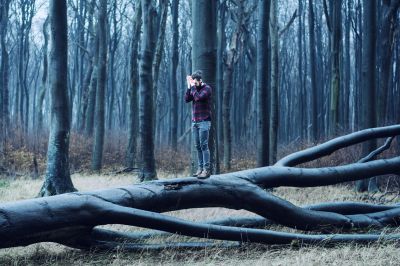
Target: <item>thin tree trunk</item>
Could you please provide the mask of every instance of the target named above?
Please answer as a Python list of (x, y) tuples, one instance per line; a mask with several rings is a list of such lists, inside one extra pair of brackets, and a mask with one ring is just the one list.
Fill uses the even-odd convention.
[(68, 58), (67, 54), (68, 50), (67, 17), (67, 9), (66, 0), (51, 0), (49, 9), (50, 29), (51, 27), (50, 36), (51, 43), (50, 52), (50, 62), (49, 71), (51, 102), (51, 121), (50, 132), (47, 155), (47, 166), (45, 180), (40, 192), (40, 196), (48, 196), (70, 192), (75, 190), (70, 177), (69, 166), (69, 137), (70, 125), (67, 84), (68, 66)]
[(400, 0), (388, 0), (383, 2), (383, 12), (381, 21), (381, 30), (380, 39), (381, 47), (380, 51), (381, 55), (380, 60), (380, 74), (378, 92), (379, 99), (378, 104), (378, 125), (383, 125), (387, 116), (387, 103), (389, 86), (391, 74), (393, 70), (392, 57), (393, 53), (394, 39), (394, 29), (395, 31), (394, 19), (400, 4)]
[(271, 104), (270, 131), (270, 142), (269, 163), (274, 164), (277, 159), (278, 128), (279, 116), (279, 74), (279, 46), (278, 23), (277, 17), (278, 15), (278, 0), (271, 0), (270, 25), (271, 47)]
[(331, 45), (331, 53), (332, 57), (331, 66), (331, 80), (330, 103), (330, 135), (335, 135), (339, 128), (339, 97), (341, 80), (340, 73), (340, 60), (341, 56), (340, 45), (342, 32), (341, 21), (341, 6), (342, 0), (336, 0), (332, 1), (333, 5), (332, 22)]
[(311, 113), (312, 118), (311, 137), (312, 141), (317, 141), (319, 137), (318, 132), (319, 127), (318, 124), (318, 110), (317, 101), (318, 97), (317, 84), (316, 61), (316, 51), (315, 40), (314, 13), (313, 0), (308, 0), (309, 8), (309, 19), (308, 23), (309, 27), (309, 37), (310, 59), (310, 65), (311, 87), (311, 91), (312, 103), (311, 107), (312, 109)]
[(133, 31), (132, 33), (133, 39), (131, 43), (130, 60), (130, 76), (129, 99), (130, 106), (129, 113), (128, 145), (126, 153), (126, 167), (133, 167), (136, 165), (138, 157), (137, 150), (137, 142), (139, 121), (138, 94), (139, 85), (138, 60), (138, 48), (140, 39), (140, 35), (142, 11), (140, 0), (136, 0), (136, 6), (135, 17), (133, 27)]
[(105, 121), (105, 91), (107, 75), (106, 71), (107, 65), (107, 41), (106, 32), (107, 10), (107, 0), (102, 0), (100, 1), (98, 29), (99, 37), (99, 50), (97, 82), (96, 97), (95, 112), (94, 135), (91, 168), (93, 170), (100, 170), (102, 166), (102, 161), (104, 141)]
[[(157, 114), (158, 92), (158, 87), (159, 72), (162, 58), (164, 50), (164, 46), (166, 29), (166, 25), (168, 10), (168, 5), (167, 0), (160, 0), (159, 5), (160, 10), (159, 14), (155, 19), (159, 16), (160, 22), (158, 25), (154, 25), (155, 29), (155, 36), (157, 36), (157, 42), (155, 46), (155, 51), (152, 64), (152, 74), (153, 80), (152, 84), (153, 88), (153, 111), (154, 115), (153, 124), (154, 122), (153, 128), (156, 129)], [(155, 139), (156, 130), (154, 130), (153, 134)]]
[(48, 59), (47, 55), (48, 51), (48, 37), (49, 39), (48, 30), (49, 18), (47, 17), (42, 30), (44, 38), (43, 55), (43, 72), (41, 82), (41, 87), (40, 87), (38, 100), (37, 107), (37, 131), (39, 134), (43, 129), (43, 103), (45, 96), (47, 85), (48, 63)]
[(4, 149), (3, 142), (7, 136), (7, 132), (10, 124), (9, 111), (8, 97), (9, 93), (9, 54), (7, 50), (6, 37), (8, 29), (9, 12), (10, 0), (4, 0), (0, 5), (0, 39), (1, 51), (0, 74), (0, 131), (1, 129), (0, 138), (1, 143), (0, 145), (1, 149), (0, 151), (4, 153)]
[[(362, 58), (362, 86), (363, 90), (362, 95), (362, 126), (365, 128), (371, 128), (376, 127), (377, 122), (376, 115), (376, 91), (375, 93), (376, 71), (375, 69), (376, 63), (376, 0), (363, 1), (363, 25)], [(373, 192), (378, 191), (376, 176), (374, 178), (362, 180), (356, 182), (356, 190), (360, 192), (368, 190), (368, 191)], [(369, 141), (363, 145), (362, 150), (363, 156), (369, 153), (376, 148), (376, 140), (374, 141)]]
[(85, 135), (86, 137), (90, 137), (93, 135), (94, 119), (96, 100), (96, 92), (98, 76), (99, 60), (99, 38), (98, 25), (97, 27), (96, 34), (95, 38), (94, 47), (93, 63), (92, 61), (93, 66), (89, 88), (88, 95), (87, 106), (85, 114), (86, 114), (85, 119), (86, 117), (85, 124)]
[(140, 180), (144, 181), (157, 179), (154, 154), (154, 112), (154, 93), (152, 69), (152, 65), (154, 57), (155, 39), (154, 25), (156, 17), (156, 11), (152, 4), (152, 0), (141, 0), (142, 8), (142, 19), (143, 27), (142, 32), (141, 53), (139, 71), (139, 147), (141, 156), (140, 163), (141, 165), (139, 175)]
[(268, 105), (269, 101), (268, 96), (268, 58), (267, 53), (269, 30), (270, 0), (259, 0), (259, 11), (258, 18), (259, 16), (258, 34), (257, 57), (257, 116), (258, 121), (257, 144), (257, 166), (260, 167), (268, 165), (269, 159), (269, 126)]
[(171, 90), (171, 132), (170, 136), (172, 149), (177, 152), (177, 145), (178, 131), (177, 133), (178, 125), (178, 112), (177, 79), (177, 69), (179, 57), (178, 47), (179, 35), (178, 15), (179, 9), (178, 10), (179, 4), (179, 0), (173, 0), (171, 9), (172, 17), (172, 30), (173, 34), (172, 39), (172, 55), (171, 62), (172, 60), (171, 73), (171, 78), (170, 76), (171, 84), (170, 88)]

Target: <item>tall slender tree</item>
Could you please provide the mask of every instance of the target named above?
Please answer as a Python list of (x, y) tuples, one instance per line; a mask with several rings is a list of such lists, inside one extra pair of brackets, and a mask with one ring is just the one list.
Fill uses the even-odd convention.
[[(7, 134), (7, 130), (9, 126), (10, 121), (9, 116), (9, 106), (8, 102), (9, 98), (9, 53), (7, 48), (6, 39), (8, 27), (10, 0), (5, 0), (0, 3), (0, 44), (1, 50), (0, 73), (0, 131), (0, 141), (3, 141)], [(0, 145), (2, 148), (3, 146), (1, 143)]]
[[(375, 84), (376, 80), (376, 34), (377, 30), (376, 21), (376, 9), (377, 1), (375, 0), (363, 1), (363, 24), (362, 57), (362, 89), (363, 87), (362, 96), (362, 119), (361, 119), (363, 128), (375, 128), (377, 123), (376, 106), (376, 88)], [(378, 190), (376, 177), (360, 180), (356, 182), (356, 190), (360, 192), (367, 190), (371, 192)], [(368, 154), (376, 148), (376, 141), (370, 141), (364, 143), (362, 149), (363, 155)]]
[(49, 27), (49, 18), (47, 17), (43, 25), (43, 29), (42, 30), (44, 39), (43, 52), (43, 70), (41, 82), (41, 86), (39, 92), (37, 107), (37, 125), (35, 125), (38, 132), (43, 129), (43, 104), (47, 87), (48, 71), (48, 59), (47, 55), (48, 51), (48, 42), (49, 36), (48, 31)]
[(268, 57), (267, 53), (269, 30), (270, 7), (271, 1), (269, 0), (259, 0), (258, 29), (257, 62), (257, 118), (258, 122), (257, 135), (257, 166), (261, 167), (268, 165), (269, 161), (269, 117), (268, 76)]
[(391, 74), (393, 70), (392, 58), (394, 45), (395, 17), (399, 8), (400, 4), (400, 0), (384, 0), (382, 8), (380, 40), (381, 40), (381, 48), (380, 50), (381, 54), (379, 62), (380, 71), (378, 93), (379, 98), (378, 105), (378, 124), (383, 125), (387, 116), (387, 103), (390, 80), (392, 76)]
[(92, 170), (100, 170), (102, 166), (102, 161), (104, 141), (105, 121), (105, 92), (107, 73), (106, 74), (107, 64), (107, 39), (106, 32), (107, 10), (107, 0), (100, 0), (99, 15), (98, 23), (99, 43), (99, 51), (98, 66), (96, 97), (95, 112), (94, 135), (93, 145), (92, 158), (91, 166)]
[(329, 126), (331, 135), (336, 134), (339, 126), (339, 99), (341, 79), (340, 76), (340, 62), (341, 54), (340, 45), (342, 32), (341, 19), (341, 6), (342, 0), (335, 0), (331, 1), (332, 9), (332, 14), (331, 19), (332, 23), (331, 44), (331, 80), (330, 103), (330, 115), (329, 113), (330, 121)]
[(315, 18), (314, 11), (313, 0), (308, 0), (309, 11), (309, 19), (308, 23), (309, 27), (309, 38), (310, 60), (310, 65), (311, 87), (311, 94), (312, 102), (311, 109), (312, 107), (311, 115), (312, 119), (311, 134), (311, 139), (315, 142), (318, 138), (318, 121), (317, 117), (318, 117), (317, 105), (318, 93), (317, 88), (316, 57), (315, 34)]
[(171, 61), (172, 61), (170, 82), (171, 82), (170, 88), (171, 90), (171, 119), (170, 117), (171, 125), (171, 129), (170, 133), (171, 145), (173, 150), (177, 151), (178, 119), (178, 113), (177, 81), (176, 74), (177, 76), (177, 69), (179, 57), (178, 45), (179, 37), (178, 13), (179, 9), (179, 0), (172, 0), (171, 12), (172, 16), (172, 34), (173, 32), (172, 41), (172, 56)]
[(278, 32), (279, 28), (277, 16), (278, 16), (278, 0), (272, 0), (270, 9), (270, 20), (271, 52), (271, 105), (271, 111), (269, 133), (270, 140), (269, 163), (274, 164), (277, 159), (278, 130), (279, 112), (279, 102), (278, 104), (279, 91), (279, 36)]
[(142, 21), (143, 25), (142, 29), (141, 52), (139, 71), (139, 147), (141, 156), (139, 178), (143, 181), (157, 179), (155, 164), (154, 149), (154, 126), (153, 89), (154, 91), (153, 84), (152, 63), (154, 58), (155, 40), (155, 30), (154, 25), (157, 13), (151, 0), (141, 0), (142, 10)]
[(69, 104), (67, 86), (68, 62), (67, 7), (66, 0), (51, 0), (49, 10), (50, 30), (50, 38), (51, 42), (49, 62), (50, 63), (49, 72), (51, 103), (51, 119), (50, 132), (47, 155), (47, 166), (45, 180), (40, 192), (40, 196), (48, 196), (70, 192), (75, 190), (70, 177), (69, 164), (69, 137), (70, 131)]
[(139, 81), (138, 64), (138, 49), (140, 38), (140, 34), (142, 10), (140, 0), (136, 0), (136, 6), (135, 17), (133, 25), (133, 30), (132, 34), (133, 38), (131, 42), (130, 61), (130, 76), (129, 99), (129, 103), (130, 107), (129, 112), (128, 140), (128, 145), (126, 153), (126, 167), (134, 167), (137, 162), (137, 151), (138, 121), (139, 117), (138, 110), (139, 112), (138, 103), (138, 85)]

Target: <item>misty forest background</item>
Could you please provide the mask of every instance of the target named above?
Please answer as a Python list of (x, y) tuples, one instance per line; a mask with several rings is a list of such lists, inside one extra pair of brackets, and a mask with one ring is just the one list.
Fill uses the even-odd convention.
[[(213, 88), (214, 115), (210, 142), (214, 173), (271, 164), (282, 155), (344, 133), (366, 128), (400, 123), (400, 67), (399, 0), (328, 0), (256, 1), (232, 0), (198, 1), (172, 0), (146, 1), (148, 9), (142, 10), (141, 1), (131, 0), (67, 0), (68, 51), (67, 58), (67, 101), (61, 111), (68, 117), (69, 165), (71, 172), (106, 169), (113, 171), (137, 172), (142, 180), (155, 179), (159, 170), (172, 176), (189, 169), (193, 150), (191, 143), (191, 105), (184, 102), (187, 75), (200, 68), (204, 74), (203, 80)], [(25, 173), (38, 178), (45, 173), (47, 148), (51, 123), (51, 79), (58, 70), (48, 64), (51, 45), (50, 33), (58, 34), (50, 25), (48, 1), (14, 0), (2, 0), (0, 6), (0, 78), (1, 174), (14, 177)], [(377, 143), (372, 143), (363, 149), (364, 153), (374, 148)], [(199, 57), (201, 49), (207, 49), (204, 57)]]

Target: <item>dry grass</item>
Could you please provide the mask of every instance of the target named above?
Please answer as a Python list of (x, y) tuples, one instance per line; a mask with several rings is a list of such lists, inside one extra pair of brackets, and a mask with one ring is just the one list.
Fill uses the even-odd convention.
[[(196, 251), (171, 250), (167, 249), (161, 252), (155, 252), (145, 251), (133, 253), (125, 252), (111, 252), (101, 253), (87, 252), (71, 249), (54, 243), (42, 243), (25, 247), (0, 250), (0, 265), (117, 265), (253, 265), (319, 265), (323, 264), (344, 265), (398, 265), (400, 261), (397, 255), (398, 248), (396, 244), (390, 243), (380, 243), (367, 246), (354, 244), (338, 246), (331, 248), (321, 246), (310, 247), (247, 245), (240, 248), (207, 248)], [(317, 188), (278, 188), (273, 193), (299, 205), (325, 201), (359, 200), (363, 196), (355, 193), (343, 186), (332, 186)], [(13, 201), (35, 197), (41, 185), (42, 180), (32, 180), (27, 177), (11, 181), (4, 181), (0, 183), (0, 202)], [(128, 175), (82, 175), (76, 174), (72, 176), (75, 186), (81, 191), (128, 185), (137, 181), (135, 177)], [(245, 211), (237, 211), (220, 208), (206, 208), (177, 211), (168, 214), (191, 220), (202, 220), (231, 215), (253, 215)], [(149, 240), (148, 243), (168, 241), (200, 241), (197, 239), (174, 236), (166, 238)], [(125, 231), (138, 229), (120, 225), (106, 226), (113, 229)], [(381, 196), (377, 194), (369, 198), (373, 201)]]

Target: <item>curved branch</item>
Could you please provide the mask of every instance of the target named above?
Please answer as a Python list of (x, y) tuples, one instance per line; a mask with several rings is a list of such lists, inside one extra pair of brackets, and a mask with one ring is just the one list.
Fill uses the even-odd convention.
[[(400, 207), (399, 205), (393, 205), (389, 206), (366, 203), (352, 202), (328, 202), (309, 205), (302, 207), (311, 210), (333, 212), (346, 215), (366, 214), (384, 211)], [(132, 233), (133, 232), (126, 232), (122, 233), (104, 229), (94, 228), (91, 234), (93, 238), (95, 238), (99, 241), (117, 242), (120, 241), (133, 243), (137, 243), (145, 239), (160, 237), (170, 236), (171, 233), (160, 231), (144, 231)], [(236, 227), (259, 228), (264, 228), (271, 225), (276, 225), (276, 223), (271, 220), (258, 216), (251, 217), (245, 216), (243, 217), (230, 217), (219, 219), (204, 221), (200, 222), (202, 223), (216, 225)]]
[(362, 163), (367, 162), (372, 160), (378, 155), (384, 151), (390, 148), (391, 142), (393, 141), (394, 137), (389, 137), (382, 146), (373, 151), (365, 157), (358, 161), (360, 163)]
[(245, 242), (261, 243), (266, 244), (290, 244), (294, 241), (309, 244), (318, 244), (323, 243), (327, 244), (336, 243), (348, 243), (352, 242), (363, 243), (367, 243), (382, 240), (400, 240), (400, 235), (381, 235), (367, 234), (363, 235), (357, 234), (308, 235), (304, 234), (287, 233), (256, 229), (221, 226), (191, 222), (161, 214), (154, 213), (142, 210), (124, 207), (113, 204), (107, 204), (109, 208), (107, 213), (104, 214), (104, 218), (109, 222), (113, 223), (123, 221), (123, 224), (150, 228), (188, 236), (195, 237)]
[(309, 162), (316, 159), (329, 155), (338, 150), (343, 148), (369, 140), (374, 138), (378, 138), (389, 137), (400, 135), (400, 125), (395, 125), (391, 126), (383, 127), (367, 129), (360, 131), (336, 138), (319, 145), (297, 152), (291, 154), (281, 159), (275, 163), (275, 166), (294, 166), (303, 163)]

